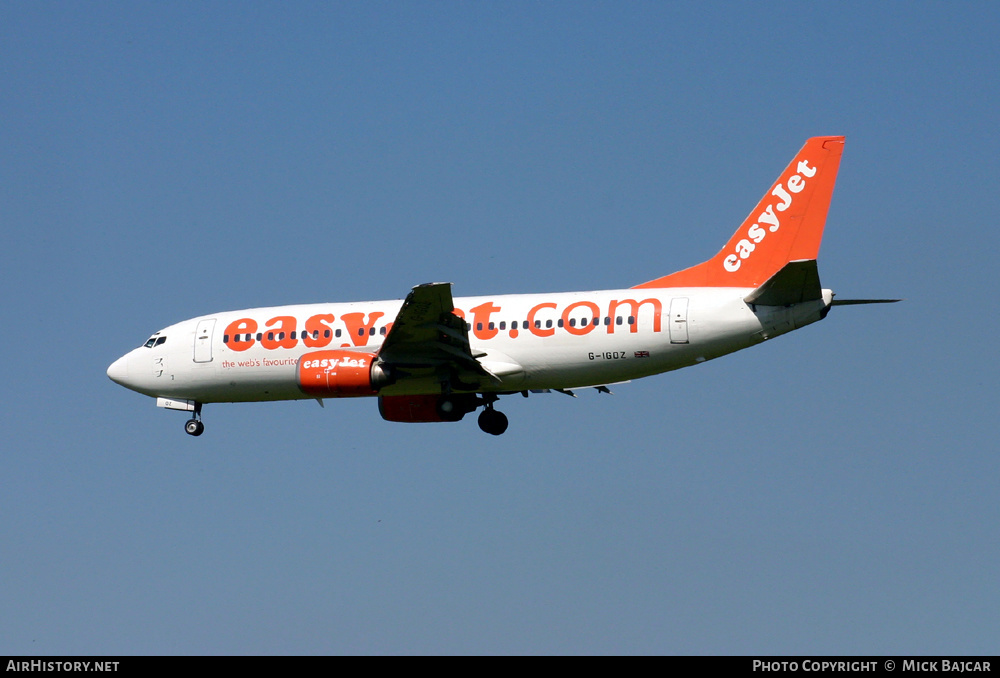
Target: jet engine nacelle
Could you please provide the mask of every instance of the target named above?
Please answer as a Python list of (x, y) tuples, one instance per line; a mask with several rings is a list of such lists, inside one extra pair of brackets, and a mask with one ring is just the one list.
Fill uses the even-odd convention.
[(377, 363), (375, 354), (336, 350), (309, 352), (301, 357), (297, 370), (297, 380), (302, 391), (314, 397), (346, 397), (375, 395), (381, 388), (395, 381), (388, 367)]
[(460, 421), (466, 413), (474, 411), (478, 404), (475, 394), (429, 395), (379, 396), (379, 411), (383, 419), (389, 421), (410, 423)]

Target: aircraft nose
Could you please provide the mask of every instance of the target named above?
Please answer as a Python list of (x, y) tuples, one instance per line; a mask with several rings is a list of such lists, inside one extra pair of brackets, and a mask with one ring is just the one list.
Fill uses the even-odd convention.
[(111, 364), (107, 370), (108, 377), (113, 381), (123, 386), (127, 386), (128, 376), (128, 354), (121, 357)]

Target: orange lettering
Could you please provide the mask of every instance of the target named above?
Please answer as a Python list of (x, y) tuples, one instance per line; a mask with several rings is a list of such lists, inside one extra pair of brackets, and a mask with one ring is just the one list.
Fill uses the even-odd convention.
[(364, 322), (365, 313), (356, 312), (341, 315), (341, 320), (345, 323), (349, 335), (355, 346), (363, 346), (369, 343), (368, 338), (372, 333), (372, 329), (378, 319), (385, 314), (380, 312), (375, 312), (368, 314), (368, 323)]
[(533, 307), (528, 313), (527, 318), (528, 328), (531, 333), (540, 337), (545, 337), (552, 336), (556, 330), (553, 329), (543, 329), (540, 327), (536, 327), (535, 315), (541, 308), (556, 308), (556, 304), (552, 302), (544, 302)]
[[(262, 333), (261, 342), (262, 347), (269, 350), (280, 348), (285, 348), (290, 349), (296, 347), (297, 341), (291, 337), (296, 328), (296, 319), (291, 316), (279, 316), (268, 320), (265, 324), (265, 331)], [(277, 326), (273, 325), (278, 322)]]
[(638, 322), (639, 308), (643, 305), (648, 303), (653, 305), (654, 312), (653, 323), (653, 332), (661, 332), (661, 323), (662, 305), (659, 299), (649, 298), (640, 302), (633, 299), (617, 300), (613, 300), (610, 302), (608, 314), (612, 319), (607, 331), (610, 334), (614, 332), (615, 323), (614, 319), (616, 315), (618, 307), (622, 305), (629, 304), (631, 311), (631, 315), (636, 318), (636, 322), (630, 325), (630, 333), (638, 333)]
[[(569, 305), (563, 312), (561, 316), (564, 328), (571, 334), (579, 336), (584, 335), (592, 331), (596, 327), (593, 323), (593, 319), (600, 317), (600, 310), (595, 303), (588, 301), (580, 301)], [(572, 326), (569, 321), (572, 310), (578, 307), (588, 307), (591, 311), (590, 317), (586, 318), (579, 327)]]
[(333, 323), (336, 317), (332, 314), (318, 314), (307, 319), (305, 326), (305, 331), (302, 336), (303, 343), (308, 347), (315, 348), (325, 347), (331, 343), (333, 337), (333, 333), (329, 323)]
[(229, 348), (235, 351), (245, 351), (254, 345), (255, 341), (252, 335), (257, 332), (258, 324), (252, 319), (244, 318), (235, 321), (229, 324), (225, 331), (225, 335), (229, 336), (228, 343)]
[(487, 302), (469, 310), (473, 313), (473, 333), (478, 339), (485, 340), (490, 339), (497, 335), (498, 330), (494, 328), (490, 330), (489, 323), (490, 316), (495, 312), (501, 310), (500, 307), (494, 306), (491, 302)]

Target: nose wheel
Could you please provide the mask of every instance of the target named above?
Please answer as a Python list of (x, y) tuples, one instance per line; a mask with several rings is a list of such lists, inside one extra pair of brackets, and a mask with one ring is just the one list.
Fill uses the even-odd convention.
[(192, 436), (200, 436), (204, 431), (204, 425), (201, 419), (201, 403), (195, 403), (194, 417), (185, 423), (185, 432)]

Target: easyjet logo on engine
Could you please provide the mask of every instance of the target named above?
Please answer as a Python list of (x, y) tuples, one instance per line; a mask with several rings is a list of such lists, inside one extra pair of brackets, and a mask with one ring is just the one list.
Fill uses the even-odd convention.
[(314, 397), (347, 397), (373, 395), (384, 385), (392, 381), (390, 373), (383, 369), (373, 365), (375, 355), (371, 353), (348, 353), (336, 350), (325, 350), (307, 353), (302, 359), (297, 370), (298, 384), (304, 392)]
[(348, 358), (334, 358), (330, 359), (325, 359), (307, 360), (303, 362), (302, 369), (319, 369), (330, 370), (334, 369), (339, 365), (345, 367), (366, 367), (366, 361), (362, 359)]
[(767, 205), (748, 229), (745, 238), (739, 240), (735, 246), (734, 251), (726, 256), (723, 261), (723, 266), (727, 272), (735, 272), (740, 269), (743, 261), (750, 257), (757, 247), (769, 233), (777, 232), (781, 226), (777, 213), (784, 212), (793, 204), (794, 196), (802, 192), (806, 185), (805, 179), (814, 177), (818, 168), (809, 166), (809, 160), (801, 160), (796, 167), (796, 173), (787, 179), (787, 188), (780, 181), (770, 193), (778, 200)]

